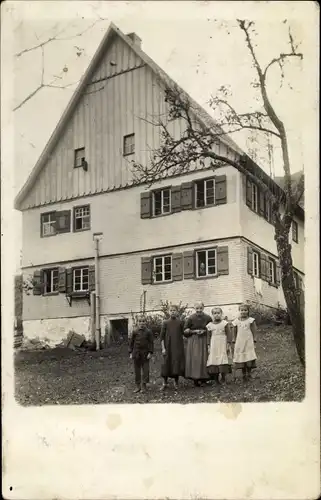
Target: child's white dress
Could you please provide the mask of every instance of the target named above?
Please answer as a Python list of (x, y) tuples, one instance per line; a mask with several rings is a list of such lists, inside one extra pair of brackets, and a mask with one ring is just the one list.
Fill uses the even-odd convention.
[(226, 320), (222, 320), (222, 321), (218, 323), (210, 322), (206, 327), (208, 331), (211, 336), (209, 354), (207, 364), (208, 371), (211, 373), (228, 372), (230, 371), (230, 366), (228, 361), (227, 350), (227, 337), (226, 333), (225, 328), (228, 323)]
[(236, 368), (240, 368), (246, 366), (253, 367), (257, 366), (255, 360), (257, 359), (254, 344), (253, 336), (250, 325), (256, 320), (251, 317), (248, 318), (243, 320), (239, 319), (235, 319), (232, 324), (237, 327), (237, 335), (234, 350), (233, 362), (235, 363)]

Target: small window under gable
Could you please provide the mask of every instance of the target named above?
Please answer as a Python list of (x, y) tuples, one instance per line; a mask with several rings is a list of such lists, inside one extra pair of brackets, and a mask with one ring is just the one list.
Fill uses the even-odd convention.
[(123, 156), (126, 156), (134, 153), (135, 151), (135, 134), (131, 134), (124, 136), (123, 145)]
[(83, 162), (85, 159), (85, 148), (83, 147), (75, 150), (74, 161), (74, 168), (78, 168), (83, 166)]

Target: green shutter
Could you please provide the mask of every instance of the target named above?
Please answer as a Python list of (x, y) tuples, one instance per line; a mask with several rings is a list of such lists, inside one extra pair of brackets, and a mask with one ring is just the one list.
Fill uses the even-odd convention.
[(247, 266), (248, 274), (252, 275), (253, 277), (253, 251), (251, 247), (248, 247), (247, 250)]
[(195, 252), (193, 251), (185, 251), (183, 255), (183, 260), (184, 260), (183, 264), (184, 268), (184, 279), (191, 279), (195, 277)]
[(179, 281), (183, 279), (183, 255), (182, 253), (172, 254), (172, 277), (173, 281)]
[(141, 283), (144, 285), (153, 283), (152, 282), (152, 258), (150, 257), (142, 257), (141, 260)]
[(181, 211), (181, 186), (179, 185), (177, 186), (172, 186), (171, 189), (171, 212), (177, 212)]
[(252, 182), (248, 179), (250, 178), (246, 178), (246, 205), (252, 209)]
[(42, 270), (38, 270), (34, 272), (33, 277), (33, 295), (42, 295), (43, 293), (43, 272)]
[(59, 267), (58, 272), (58, 287), (59, 293), (65, 293), (66, 289), (66, 271), (64, 267)]
[(194, 183), (192, 182), (186, 182), (181, 185), (181, 206), (183, 210), (192, 209), (194, 205), (193, 201), (194, 197)]
[(94, 291), (96, 287), (95, 284), (95, 265), (90, 265), (89, 268), (89, 291)]
[(140, 196), (141, 218), (150, 218), (152, 215), (151, 192), (142, 192)]
[(70, 295), (73, 291), (73, 270), (72, 268), (68, 268), (66, 271), (66, 291), (67, 295)]

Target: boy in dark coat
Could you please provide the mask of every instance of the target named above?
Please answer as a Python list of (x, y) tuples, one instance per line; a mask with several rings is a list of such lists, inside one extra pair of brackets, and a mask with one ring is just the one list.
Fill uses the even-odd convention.
[(178, 390), (178, 385), (179, 375), (184, 377), (185, 367), (184, 340), (183, 341), (184, 329), (184, 324), (178, 316), (179, 312), (177, 306), (170, 306), (170, 318), (163, 322), (160, 336), (162, 349), (163, 359), (161, 370), (161, 374), (164, 381), (162, 390), (166, 389), (168, 385), (168, 378), (173, 378), (175, 390)]
[(136, 388), (135, 392), (145, 392), (147, 383), (149, 382), (149, 361), (153, 353), (153, 333), (147, 328), (145, 319), (142, 316), (138, 321), (138, 328), (134, 330), (129, 342), (129, 349), (130, 357), (134, 362), (135, 378)]

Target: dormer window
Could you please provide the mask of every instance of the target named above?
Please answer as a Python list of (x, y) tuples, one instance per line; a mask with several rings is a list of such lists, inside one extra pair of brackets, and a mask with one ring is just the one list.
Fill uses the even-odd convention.
[(83, 167), (83, 165), (85, 161), (85, 148), (83, 147), (75, 150), (74, 161), (74, 168), (78, 168)]

